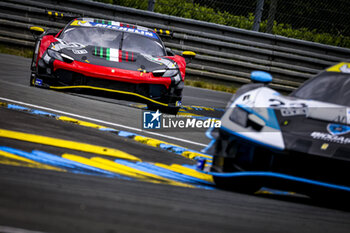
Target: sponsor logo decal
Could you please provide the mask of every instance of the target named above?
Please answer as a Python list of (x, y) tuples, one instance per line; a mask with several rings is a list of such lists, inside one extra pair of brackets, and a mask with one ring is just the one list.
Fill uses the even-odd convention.
[(121, 26), (117, 24), (113, 24), (111, 21), (101, 22), (92, 22), (77, 20), (76, 20), (71, 23), (72, 26), (81, 26), (94, 27), (98, 27), (112, 29), (124, 31), (138, 34), (149, 37), (153, 38), (158, 39), (157, 35), (155, 33), (145, 30), (141, 30), (146, 28), (133, 28), (129, 27)]
[(82, 54), (86, 54), (89, 52), (85, 49), (79, 49), (81, 50), (72, 49), (72, 51), (74, 54), (78, 54), (78, 55)]
[(350, 126), (343, 125), (339, 124), (328, 124), (327, 129), (330, 134), (335, 135), (341, 135), (346, 134), (350, 132)]
[(106, 28), (119, 30), (129, 32), (138, 34), (149, 37), (153, 38), (158, 39), (158, 38), (155, 33), (138, 29), (136, 28), (132, 28), (124, 27), (116, 25), (108, 25), (100, 23), (96, 23), (90, 22), (90, 23), (92, 26)]
[[(321, 140), (329, 142), (337, 143), (342, 144), (350, 144), (350, 138), (342, 136), (340, 136), (349, 133), (350, 133), (350, 127), (345, 125), (337, 124), (328, 124), (327, 127), (327, 131), (330, 133), (317, 132), (313, 132), (311, 133), (311, 137), (314, 139)], [(324, 150), (327, 149), (328, 145), (326, 146), (325, 144), (320, 148)]]
[(350, 144), (350, 138), (345, 137), (341, 136), (334, 135), (326, 133), (318, 132), (312, 132), (310, 136), (314, 139), (326, 141), (335, 143), (344, 144)]
[(43, 84), (43, 81), (40, 79), (36, 78), (35, 81), (35, 85), (40, 86), (44, 85)]

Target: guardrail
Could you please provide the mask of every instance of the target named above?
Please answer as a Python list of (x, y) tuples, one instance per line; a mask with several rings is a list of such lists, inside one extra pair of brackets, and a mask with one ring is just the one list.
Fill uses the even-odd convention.
[(64, 1), (46, 0), (3, 0), (0, 4), (0, 42), (32, 47), (34, 45), (34, 41), (28, 29), (32, 26), (40, 26), (48, 28), (62, 28), (68, 20), (66, 17), (71, 17), (75, 15), (108, 19), (149, 27), (169, 30), (173, 32), (171, 36), (162, 36), (165, 44), (177, 53), (187, 50), (191, 50), (197, 53), (196, 58), (188, 65), (187, 76), (204, 78), (212, 80), (219, 80), (237, 84), (242, 84), (250, 82), (249, 75), (252, 70), (262, 70), (270, 72), (274, 77), (271, 87), (289, 92), (321, 70), (339, 61), (350, 58), (350, 49), (342, 48), (288, 38), (280, 36), (251, 31), (200, 21), (182, 18), (129, 8), (85, 0), (68, 0)]

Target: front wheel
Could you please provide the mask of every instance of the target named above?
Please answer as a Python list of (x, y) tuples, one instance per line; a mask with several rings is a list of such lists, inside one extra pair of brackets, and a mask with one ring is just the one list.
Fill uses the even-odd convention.
[(30, 78), (30, 86), (35, 86), (35, 77), (36, 77), (35, 73), (31, 73)]
[(152, 103), (148, 103), (147, 105), (147, 109), (151, 111), (156, 111), (158, 110), (162, 112), (163, 113), (175, 115), (177, 114), (180, 108), (179, 106), (163, 106)]

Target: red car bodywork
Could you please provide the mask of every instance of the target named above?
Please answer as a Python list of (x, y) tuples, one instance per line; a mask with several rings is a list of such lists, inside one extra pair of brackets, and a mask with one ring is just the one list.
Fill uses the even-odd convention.
[(150, 109), (161, 107), (172, 110), (168, 112), (177, 112), (181, 105), (182, 93), (185, 78), (186, 62), (184, 57), (176, 55), (170, 50), (165, 48), (164, 44), (154, 30), (134, 25), (128, 25), (118, 22), (87, 18), (80, 18), (72, 21), (58, 33), (50, 30), (45, 32), (37, 38), (31, 69), (31, 85), (46, 88), (61, 90), (72, 90), (88, 92), (105, 95), (114, 98), (122, 98), (126, 95), (131, 98), (137, 98), (137, 101), (146, 102)]
[[(91, 64), (85, 62), (73, 61), (72, 63), (68, 63), (56, 60), (54, 62), (54, 72), (58, 69), (62, 69), (80, 73), (86, 76), (97, 78), (113, 80), (118, 81), (134, 83), (138, 83), (161, 84), (169, 88), (171, 82), (171, 78), (164, 78), (154, 77), (152, 73), (145, 73), (141, 71), (133, 71)], [(36, 63), (41, 59), (44, 53), (50, 45), (52, 43), (57, 41), (55, 38), (59, 36), (60, 32), (56, 36), (48, 35), (43, 37), (41, 41), (40, 46), (38, 57)], [(179, 65), (182, 81), (184, 81), (185, 75), (186, 63), (184, 58), (180, 56), (176, 55), (174, 56), (169, 56), (165, 57), (175, 61)]]

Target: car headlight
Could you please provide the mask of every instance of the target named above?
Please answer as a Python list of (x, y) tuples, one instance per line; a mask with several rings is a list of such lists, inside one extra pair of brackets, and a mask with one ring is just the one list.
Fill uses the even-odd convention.
[(172, 77), (178, 74), (178, 70), (176, 69), (166, 69), (168, 70), (163, 69), (161, 70), (156, 70), (152, 72), (155, 77)]
[(256, 115), (256, 113), (252, 112), (251, 113), (242, 108), (238, 106), (235, 106), (229, 118), (230, 120), (243, 127), (246, 128), (249, 126), (250, 126), (255, 130), (260, 131), (266, 124), (265, 120), (261, 118), (262, 117)]
[(49, 56), (53, 58), (58, 60), (63, 61), (63, 59), (59, 52), (49, 49), (48, 48), (47, 52)]
[(229, 118), (232, 121), (241, 126), (246, 128), (248, 125), (248, 112), (244, 110), (239, 107), (235, 106), (237, 107), (234, 107), (232, 112)]
[(71, 57), (67, 55), (51, 49), (48, 49), (47, 52), (48, 55), (53, 58), (64, 62), (70, 63), (74, 61), (75, 60)]

